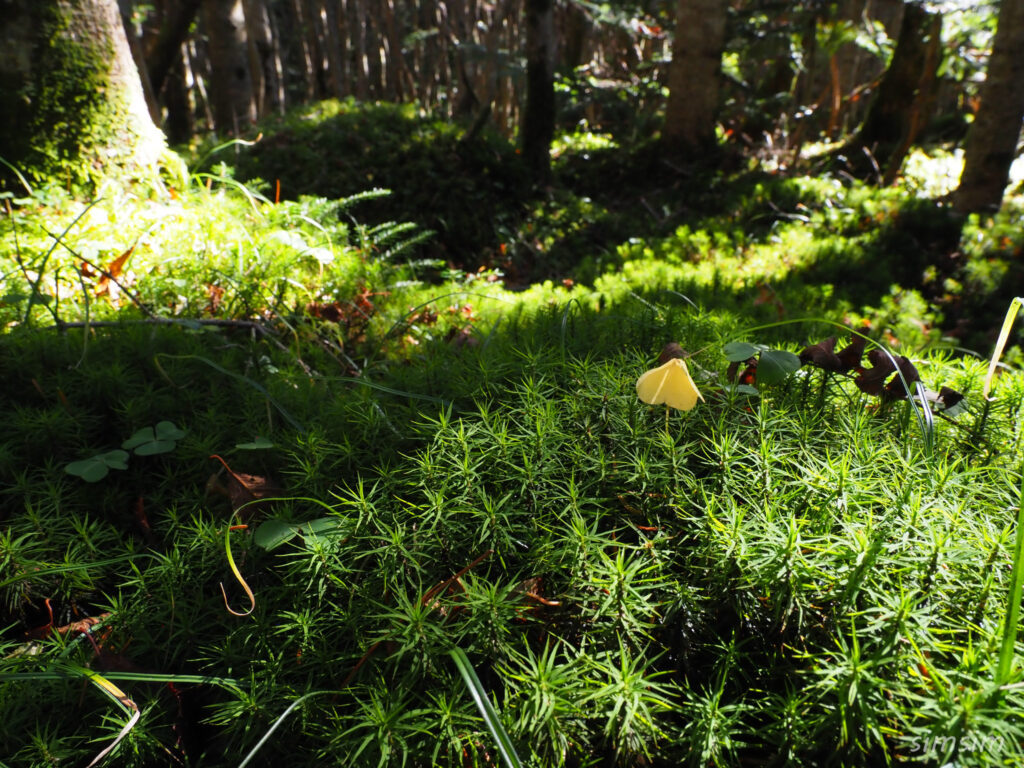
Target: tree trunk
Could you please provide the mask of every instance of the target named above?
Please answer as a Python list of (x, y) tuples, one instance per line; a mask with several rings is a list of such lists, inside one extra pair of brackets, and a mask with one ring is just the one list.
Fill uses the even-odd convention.
[(997, 28), (986, 76), (980, 92), (980, 105), (966, 141), (964, 167), (959, 186), (953, 196), (955, 208), (963, 213), (998, 209), (1001, 205), (1024, 119), (1024, 0), (1001, 0)]
[(242, 0), (202, 0), (203, 20), (209, 40), (208, 49), (211, 71), (210, 87), (215, 129), (222, 134), (238, 134), (256, 119), (255, 102), (249, 63), (247, 35)]
[[(5, 160), (33, 179), (53, 176), (79, 183), (94, 183), (103, 177), (134, 175), (155, 169), (165, 148), (164, 138), (151, 119), (123, 27), (117, 0), (4, 0), (2, 11), (4, 21), (0, 41), (0, 142)], [(6, 167), (0, 171), (10, 181)]]
[(891, 64), (883, 77), (869, 112), (857, 134), (843, 150), (852, 175), (881, 182), (894, 179), (910, 146), (930, 118), (937, 84), (936, 76), (941, 57), (941, 15), (927, 11), (920, 3), (907, 3)]
[(324, 6), (325, 21), (324, 40), (323, 46), (326, 51), (327, 56), (330, 92), (337, 98), (341, 98), (348, 94), (348, 71), (346, 57), (347, 51), (345, 38), (344, 13), (339, 0), (327, 0)]
[(177, 58), (170, 70), (166, 73), (162, 92), (164, 105), (166, 109), (166, 119), (164, 127), (169, 141), (173, 144), (184, 144), (195, 134), (195, 124), (190, 95), (186, 80), (186, 65), (183, 46), (178, 49)]
[(725, 37), (728, 4), (718, 0), (678, 0), (671, 62), (668, 76), (669, 94), (662, 137), (663, 146), (670, 154), (697, 157), (716, 151), (715, 123), (718, 107), (721, 60)]
[(150, 41), (145, 54), (149, 79), (154, 93), (158, 96), (163, 87), (164, 81), (170, 71), (179, 64), (181, 57), (181, 48), (187, 38), (191, 26), (197, 14), (201, 0), (179, 0), (173, 1), (166, 0), (157, 4), (160, 26), (155, 38)]
[(283, 114), (285, 106), (284, 77), (280, 43), (273, 27), (266, 0), (244, 0), (244, 9), (255, 95), (257, 116), (261, 117), (273, 113)]
[(550, 146), (554, 135), (555, 113), (554, 82), (555, 41), (554, 26), (554, 0), (526, 0), (525, 12), (526, 36), (527, 78), (526, 102), (521, 131), (523, 157), (536, 183), (546, 183), (550, 177)]
[(149, 113), (155, 124), (159, 124), (161, 120), (161, 111), (151, 84), (140, 39), (132, 18), (133, 12), (133, 5), (131, 0), (119, 0), (119, 9), (121, 13), (123, 26), (135, 66), (138, 73)]

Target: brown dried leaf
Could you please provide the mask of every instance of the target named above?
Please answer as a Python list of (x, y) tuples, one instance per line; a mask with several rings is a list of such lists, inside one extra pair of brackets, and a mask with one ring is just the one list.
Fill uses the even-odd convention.
[(116, 301), (119, 294), (119, 289), (116, 284), (111, 278), (115, 279), (120, 276), (125, 264), (133, 252), (134, 246), (127, 250), (107, 265), (106, 270), (106, 274), (102, 274), (97, 284), (95, 291), (96, 296), (102, 296), (105, 292), (112, 301)]
[(266, 506), (262, 501), (281, 495), (283, 490), (274, 482), (267, 477), (236, 472), (218, 455), (212, 455), (222, 464), (228, 475), (226, 485), (222, 485), (214, 478), (207, 482), (207, 489), (220, 493), (226, 493), (234, 512), (241, 511), (243, 516), (250, 516), (256, 511)]
[(939, 400), (943, 405), (946, 410), (952, 408), (961, 402), (964, 398), (964, 394), (945, 386), (941, 386), (939, 393)]
[(839, 352), (836, 355), (840, 362), (841, 366), (838, 370), (841, 372), (845, 372), (860, 368), (861, 361), (867, 340), (866, 337), (855, 335), (851, 337), (850, 343)]
[(522, 581), (516, 586), (515, 591), (519, 594), (535, 602), (548, 607), (557, 607), (561, 605), (561, 601), (548, 599), (543, 597), (542, 590), (543, 580), (539, 577), (532, 577)]
[(869, 395), (878, 396), (882, 394), (886, 380), (896, 369), (891, 359), (879, 349), (872, 349), (868, 354), (868, 359), (872, 367), (863, 371), (855, 380), (856, 386), (862, 391)]
[(841, 363), (834, 350), (837, 337), (831, 336), (816, 344), (808, 346), (799, 353), (800, 362), (805, 365), (809, 364), (830, 371), (840, 371)]
[(670, 342), (663, 347), (658, 359), (658, 364), (663, 365), (673, 359), (684, 359), (688, 356), (687, 352), (683, 349), (679, 343), (674, 342)]
[(907, 390), (904, 386), (904, 381), (912, 394), (914, 390), (913, 384), (920, 381), (920, 376), (915, 366), (904, 356), (900, 356), (897, 361), (899, 371), (902, 375), (902, 381), (900, 376), (894, 376), (887, 385), (883, 393), (883, 397), (893, 400), (906, 399), (907, 395)]

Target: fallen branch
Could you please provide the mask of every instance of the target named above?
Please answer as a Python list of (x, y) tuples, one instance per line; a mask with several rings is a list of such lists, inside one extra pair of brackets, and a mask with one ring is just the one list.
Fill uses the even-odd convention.
[(45, 327), (49, 329), (65, 330), (75, 328), (116, 327), (128, 325), (181, 325), (186, 326), (193, 325), (250, 329), (258, 332), (262, 335), (270, 337), (274, 335), (273, 331), (260, 322), (248, 320), (214, 319), (168, 318), (151, 316), (145, 319), (105, 321), (58, 321), (53, 325)]

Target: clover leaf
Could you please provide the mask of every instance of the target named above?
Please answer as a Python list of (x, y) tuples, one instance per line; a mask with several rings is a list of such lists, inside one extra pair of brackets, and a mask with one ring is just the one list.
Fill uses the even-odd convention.
[(166, 453), (172, 451), (176, 445), (176, 441), (184, 437), (185, 433), (169, 421), (161, 421), (154, 427), (146, 427), (137, 431), (122, 443), (122, 448), (126, 450), (133, 450), (136, 455), (145, 456)]
[(129, 454), (123, 450), (116, 449), (85, 459), (69, 463), (65, 468), (66, 473), (78, 476), (90, 483), (99, 481), (107, 475), (110, 469), (117, 469), (122, 470), (127, 469), (127, 461)]
[(781, 382), (788, 376), (798, 370), (801, 365), (799, 357), (793, 353), (783, 350), (769, 349), (761, 352), (758, 360), (757, 371), (757, 380), (759, 384), (769, 385)]

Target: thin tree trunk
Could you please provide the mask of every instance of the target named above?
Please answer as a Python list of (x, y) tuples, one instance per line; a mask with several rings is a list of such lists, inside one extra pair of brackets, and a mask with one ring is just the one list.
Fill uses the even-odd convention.
[(522, 150), (524, 159), (536, 183), (547, 183), (550, 178), (550, 147), (554, 132), (555, 117), (554, 72), (555, 55), (554, 0), (526, 0), (525, 12), (526, 34), (527, 81), (526, 103), (522, 127)]
[(305, 13), (304, 0), (291, 0), (289, 4), (293, 23), (289, 31), (291, 39), (297, 43), (298, 67), (302, 74), (304, 96), (306, 101), (312, 101), (317, 97), (318, 89), (316, 70), (315, 52), (310, 48), (309, 37), (307, 31), (308, 21)]
[(323, 48), (326, 52), (328, 75), (327, 81), (331, 93), (338, 98), (344, 97), (348, 92), (348, 70), (345, 58), (346, 48), (344, 40), (345, 28), (343, 21), (344, 17), (343, 11), (339, 8), (340, 4), (339, 0), (325, 0), (323, 7), (324, 19)]
[(998, 209), (1001, 205), (1011, 166), (1014, 160), (1024, 118), (1024, 0), (1002, 0), (986, 79), (981, 88), (979, 108), (967, 138), (964, 168), (959, 186), (953, 196), (954, 205), (960, 212), (974, 212)]
[(190, 40), (182, 48), (185, 78), (191, 85), (195, 103), (195, 112), (197, 116), (201, 115), (206, 130), (214, 130), (215, 121), (204, 74), (209, 70), (209, 62), (203, 50), (198, 46), (194, 40)]
[(907, 128), (901, 143), (889, 158), (882, 182), (883, 187), (894, 183), (902, 167), (905, 158), (914, 142), (927, 126), (933, 115), (938, 94), (938, 84), (937, 77), (942, 58), (943, 47), (941, 38), (942, 16), (935, 12), (929, 22), (928, 37), (921, 79), (916, 97), (910, 111)]
[(308, 49), (313, 67), (312, 74), (316, 85), (315, 98), (324, 98), (333, 92), (330, 83), (329, 63), (324, 48), (325, 36), (321, 14), (322, 0), (303, 0), (303, 30), (306, 36)]
[(260, 45), (265, 28), (261, 29), (261, 8), (258, 3), (251, 0), (243, 0), (243, 9), (245, 19), (250, 78), (251, 76), (255, 114), (258, 119), (266, 114), (267, 88), (266, 69), (264, 63), (264, 57), (267, 50), (265, 46)]
[(193, 109), (189, 97), (190, 93), (186, 80), (186, 70), (183, 45), (178, 49), (178, 59), (166, 75), (162, 92), (167, 114), (165, 127), (169, 141), (174, 144), (183, 144), (193, 136), (195, 131)]
[(363, 100), (367, 99), (369, 95), (369, 81), (365, 18), (366, 0), (350, 0), (349, 5), (350, 16), (349, 21), (349, 27), (355, 35), (354, 45), (355, 63), (355, 94), (358, 99)]

